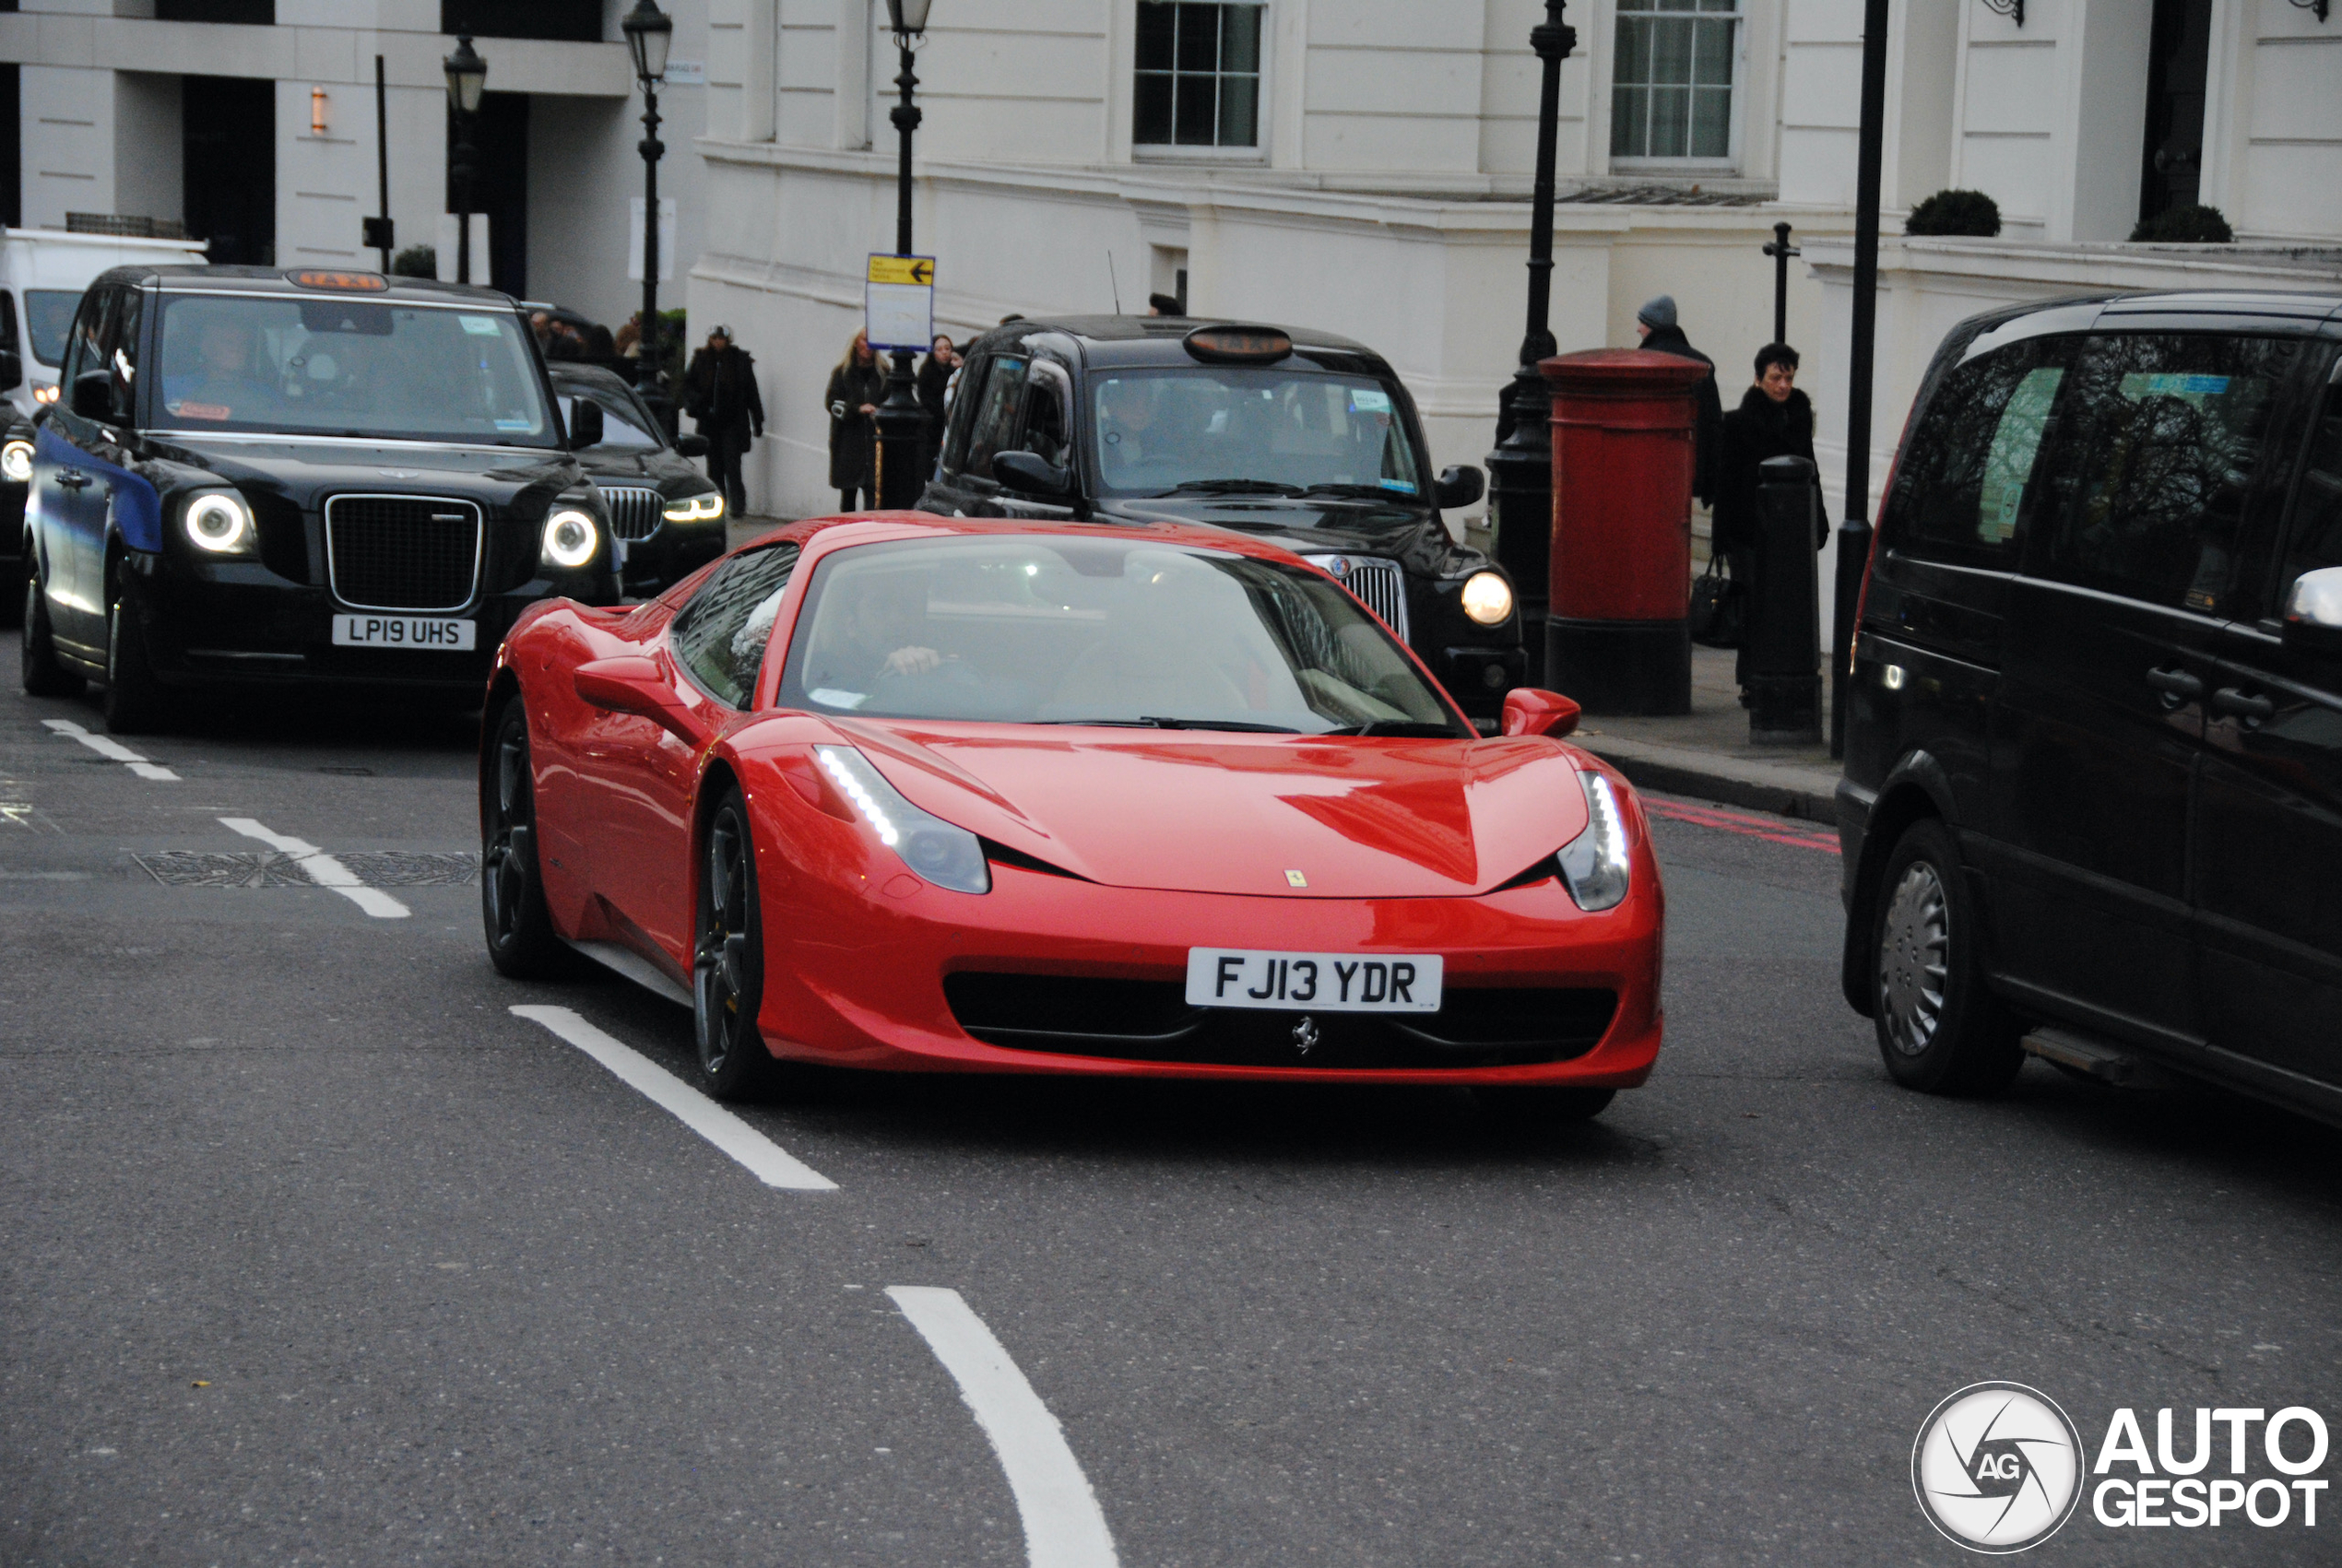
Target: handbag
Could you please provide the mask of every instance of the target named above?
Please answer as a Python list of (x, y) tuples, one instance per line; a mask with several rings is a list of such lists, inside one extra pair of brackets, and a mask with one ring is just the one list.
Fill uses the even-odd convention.
[(1731, 574), (1724, 555), (1713, 554), (1701, 576), (1694, 581), (1689, 595), (1688, 628), (1691, 640), (1704, 645), (1721, 648), (1737, 648), (1742, 644), (1745, 619), (1745, 588)]

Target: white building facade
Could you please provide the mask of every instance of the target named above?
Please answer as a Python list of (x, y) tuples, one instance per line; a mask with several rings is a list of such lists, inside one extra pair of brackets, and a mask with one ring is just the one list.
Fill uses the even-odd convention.
[[(399, 247), (438, 243), (448, 210), (449, 123), (442, 62), (466, 27), (488, 64), (487, 98), (478, 123), (475, 209), (490, 214), (489, 255), (474, 257), (473, 277), (616, 324), (640, 308), (640, 287), (626, 280), (632, 206), (643, 191), (641, 100), (619, 24), (621, 0), (19, 0), (0, 17), (0, 69), (13, 67), (17, 101), (17, 223), (63, 229), (75, 212), (154, 219), (214, 242), (214, 257), (285, 265), (380, 265), (379, 253), (362, 244), (362, 219), (382, 212), (380, 153), (387, 151), (389, 205)], [(680, 261), (661, 304), (681, 305), (683, 274), (700, 244), (702, 161), (692, 144), (704, 126), (704, 88), (692, 82), (722, 38), (708, 29), (707, 0), (673, 0), (675, 82), (663, 95), (661, 195), (678, 198)], [(387, 145), (377, 134), (376, 56), (385, 81)]]
[[(1527, 43), (1542, 0), (937, 0), (917, 61), (917, 250), (938, 256), (938, 327), (964, 338), (1011, 313), (1143, 310), (1147, 292), (1181, 292), (1193, 312), (1315, 325), (1370, 341), (1393, 361), (1425, 412), (1437, 464), (1481, 461), (1521, 336), (1539, 66)], [(1874, 485), (1928, 355), (1950, 321), (1997, 301), (2101, 287), (2270, 286), (2342, 268), (2342, 24), (2291, 0), (2029, 0), (2020, 24), (2008, 0), (1898, 0), (1891, 6), (1884, 200), (1887, 211)], [(1716, 359), (1729, 405), (1772, 327), (1771, 226), (1788, 220), (1806, 256), (1792, 271), (1787, 321), (1822, 417), (1826, 470), (1842, 461), (1845, 344), (1863, 8), (1862, 0), (1591, 0), (1567, 6), (1578, 47), (1562, 70), (1553, 325), (1562, 350), (1631, 344), (1637, 306), (1671, 292), (1691, 339)], [(693, 320), (728, 322), (760, 359), (773, 436), (752, 458), (759, 501), (787, 513), (835, 504), (826, 484), (824, 375), (858, 324), (865, 253), (893, 248), (895, 52), (882, 0), (711, 0), (711, 24), (736, 41), (713, 51), (707, 107), (705, 244), (690, 279)], [(2005, 215), (1997, 239), (1897, 242), (1901, 214), (1946, 185), (1985, 190)], [(2144, 209), (2182, 195), (2222, 207), (2239, 243), (2203, 248), (2126, 244)], [(2144, 183), (2157, 150), (2168, 153), (2152, 198)]]

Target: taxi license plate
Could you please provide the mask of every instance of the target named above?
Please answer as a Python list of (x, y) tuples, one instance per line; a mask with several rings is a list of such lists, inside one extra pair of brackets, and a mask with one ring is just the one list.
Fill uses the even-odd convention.
[(1443, 960), (1436, 955), (1329, 953), (1190, 949), (1185, 998), (1193, 1006), (1291, 1010), (1376, 1012), (1437, 1012), (1441, 1003)]
[(338, 646), (384, 647), (449, 651), (471, 651), (476, 648), (477, 624), (468, 619), (374, 615), (337, 614), (333, 619), (332, 643)]

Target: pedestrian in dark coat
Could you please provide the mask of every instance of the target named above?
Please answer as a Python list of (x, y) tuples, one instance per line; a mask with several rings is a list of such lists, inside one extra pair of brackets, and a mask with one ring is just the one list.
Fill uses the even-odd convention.
[(963, 362), (950, 336), (939, 334), (932, 340), (929, 353), (924, 360), (917, 375), (917, 397), (927, 418), (922, 473), (930, 476), (934, 473), (943, 437), (948, 410), (944, 395), (954, 371)]
[[(1755, 357), (1755, 383), (1746, 390), (1738, 407), (1722, 418), (1711, 548), (1724, 556), (1730, 574), (1752, 602), (1767, 591), (1756, 564), (1764, 525), (1760, 489), (1761, 464), (1775, 457), (1794, 456), (1815, 463), (1815, 414), (1807, 395), (1793, 385), (1801, 359), (1794, 348), (1775, 342), (1760, 349)], [(1827, 537), (1827, 521), (1817, 506), (1815, 548), (1817, 551)], [(1738, 662), (1741, 683), (1745, 686), (1746, 648), (1745, 643)]]
[(875, 414), (884, 394), (885, 374), (864, 332), (858, 331), (829, 379), (824, 397), (830, 418), (830, 483), (841, 492), (841, 511), (856, 511), (863, 497), (873, 506), (877, 501), (874, 464), (875, 447)]
[(1678, 324), (1676, 304), (1672, 296), (1661, 295), (1646, 302), (1638, 312), (1638, 329), (1643, 349), (1696, 360), (1708, 367), (1708, 376), (1695, 388), (1695, 455), (1694, 495), (1702, 502), (1713, 506), (1717, 485), (1716, 467), (1721, 442), (1722, 410), (1711, 359), (1693, 348)]
[(747, 501), (742, 464), (752, 440), (763, 434), (764, 416), (751, 357), (734, 343), (727, 326), (713, 327), (702, 349), (695, 351), (683, 377), (683, 409), (697, 420), (697, 430), (709, 439), (708, 476), (724, 491), (729, 512), (736, 516), (746, 511)]

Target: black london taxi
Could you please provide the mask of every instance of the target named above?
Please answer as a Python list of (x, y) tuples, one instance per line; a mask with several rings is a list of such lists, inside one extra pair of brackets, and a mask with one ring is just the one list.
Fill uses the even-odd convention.
[(687, 433), (669, 441), (660, 421), (630, 386), (613, 372), (599, 366), (555, 360), (546, 366), (565, 422), (579, 399), (599, 406), (602, 440), (575, 451), (575, 457), (602, 495), (617, 545), (623, 584), (630, 594), (656, 595), (725, 553), (727, 535), (726, 500), (705, 473), (687, 461), (707, 454), (707, 438)]
[(587, 405), (565, 430), (528, 326), (507, 297), (491, 290), (361, 272), (180, 265), (113, 268), (92, 282), (75, 318), (62, 371), (63, 396), (38, 430), (31, 466), (22, 652), (26, 690), (58, 694), (101, 680), (108, 725), (127, 732), (163, 721), (174, 690), (239, 684), (330, 683), (470, 696), (481, 691), (502, 636), (526, 605), (553, 595), (608, 604), (620, 595), (604, 503), (570, 448), (598, 442), (599, 407)]
[(1471, 716), (1492, 719), (1524, 673), (1520, 627), (1508, 577), (1486, 555), (1453, 543), (1439, 509), (1469, 505), (1483, 493), (1479, 469), (1454, 466), (1432, 479), (1416, 408), (1388, 363), (1363, 345), (1322, 332), (1177, 318), (1106, 316), (1015, 321), (976, 339), (966, 350), (938, 466), (919, 505), (939, 514), (1204, 524), (1272, 538), (1331, 572), (1413, 648)]
[(1974, 317), (1952, 332), (1925, 377), (1885, 496), (1859, 618), (1839, 808), (1848, 913), (1842, 988), (1855, 1009), (1873, 1018), (1887, 1069), (1904, 1085), (1936, 1092), (1986, 1092), (2007, 1082), (2028, 1050), (2070, 1070), (2118, 1082), (2176, 1070), (2342, 1122), (2342, 290), (2322, 293), (2157, 294), (2054, 301)]

